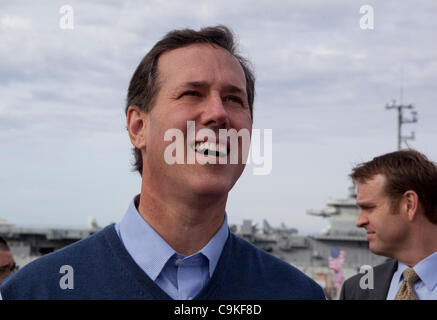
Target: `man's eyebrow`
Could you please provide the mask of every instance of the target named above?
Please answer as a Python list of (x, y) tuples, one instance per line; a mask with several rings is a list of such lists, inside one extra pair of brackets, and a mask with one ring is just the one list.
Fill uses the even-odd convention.
[(194, 81), (190, 82), (185, 82), (178, 86), (173, 90), (174, 94), (178, 94), (180, 92), (184, 90), (195, 89), (206, 88), (208, 87), (208, 83), (207, 82), (199, 81)]
[[(202, 81), (194, 81), (190, 82), (187, 82), (182, 84), (176, 88), (176, 92), (184, 89), (197, 88), (205, 88), (209, 86), (208, 82)], [(234, 85), (228, 85), (224, 86), (223, 90), (227, 92), (232, 93), (246, 94), (245, 90)]]
[(208, 85), (208, 83), (203, 81), (195, 81), (191, 82), (187, 82), (182, 84), (183, 85), (178, 86), (178, 88), (184, 88), (201, 87), (207, 87)]
[(364, 202), (357, 202), (357, 206), (360, 208), (366, 208), (364, 209), (375, 207), (375, 204), (371, 203), (372, 202), (368, 202), (362, 201)]
[(233, 85), (228, 85), (224, 87), (225, 91), (231, 93), (247, 94), (246, 93), (244, 89), (243, 91), (243, 89)]

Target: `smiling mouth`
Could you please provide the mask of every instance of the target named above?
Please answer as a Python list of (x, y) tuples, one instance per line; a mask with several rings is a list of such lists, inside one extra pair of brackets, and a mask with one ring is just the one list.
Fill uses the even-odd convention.
[(194, 150), (198, 153), (206, 156), (225, 157), (229, 154), (229, 151), (227, 146), (222, 144), (218, 144), (209, 142), (197, 142), (193, 147)]

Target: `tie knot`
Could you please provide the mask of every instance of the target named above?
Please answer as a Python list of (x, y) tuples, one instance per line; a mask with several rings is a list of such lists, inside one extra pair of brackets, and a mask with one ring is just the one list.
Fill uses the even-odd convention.
[(407, 268), (403, 273), (404, 281), (408, 282), (409, 283), (415, 283), (419, 278), (419, 277), (416, 273), (413, 268)]

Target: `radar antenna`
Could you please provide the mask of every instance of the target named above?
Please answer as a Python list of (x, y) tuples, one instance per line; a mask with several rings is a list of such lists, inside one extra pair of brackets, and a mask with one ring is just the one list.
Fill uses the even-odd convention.
[[(398, 150), (401, 150), (403, 141), (409, 148), (408, 140), (415, 140), (415, 133), (413, 130), (409, 136), (402, 136), (402, 125), (409, 123), (414, 123), (418, 121), (417, 112), (412, 104), (404, 105), (402, 101), (403, 99), (403, 65), (401, 68), (401, 73), (400, 96), (400, 104), (396, 104), (396, 100), (393, 99), (392, 102), (386, 104), (386, 109), (398, 109)], [(402, 112), (406, 109), (410, 110), (411, 118), (406, 118)]]

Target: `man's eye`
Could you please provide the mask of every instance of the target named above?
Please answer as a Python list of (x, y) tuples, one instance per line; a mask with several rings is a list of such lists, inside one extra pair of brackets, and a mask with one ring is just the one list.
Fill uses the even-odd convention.
[(225, 101), (233, 102), (243, 105), (243, 103), (242, 99), (236, 96), (227, 96), (226, 98), (225, 96)]
[(199, 92), (190, 90), (191, 91), (187, 91), (183, 93), (182, 93), (181, 97), (184, 96), (200, 96), (200, 93)]

